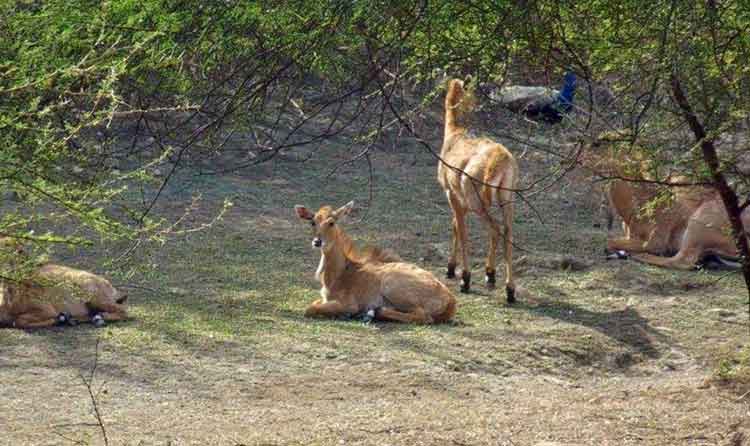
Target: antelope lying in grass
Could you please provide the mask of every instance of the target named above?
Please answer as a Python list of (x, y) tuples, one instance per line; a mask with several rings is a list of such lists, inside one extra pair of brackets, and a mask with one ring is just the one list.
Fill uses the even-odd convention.
[[(486, 263), (485, 280), (488, 288), (494, 288), (496, 281), (496, 251), (501, 233), (503, 238), (506, 275), (505, 279), (507, 302), (515, 302), (515, 286), (512, 267), (512, 226), (514, 207), (511, 193), (517, 187), (518, 173), (517, 162), (509, 150), (502, 145), (487, 138), (474, 138), (469, 136), (467, 130), (459, 121), (461, 117), (460, 110), (467, 108), (469, 100), (465, 94), (462, 80), (450, 80), (445, 101), (445, 119), (444, 138), (438, 170), (438, 179), (446, 194), (453, 214), (452, 227), (453, 239), (451, 253), (447, 268), (447, 278), (455, 278), (456, 254), (460, 247), (462, 260), (462, 275), (461, 292), (469, 292), (471, 271), (466, 220), (466, 214), (470, 211), (477, 214), (489, 229), (489, 245)], [(496, 204), (501, 208), (503, 215), (503, 230), (489, 211)]]
[(305, 315), (312, 317), (329, 317), (350, 316), (363, 313), (373, 315), (376, 320), (421, 323), (425, 324), (449, 321), (456, 312), (456, 301), (450, 290), (430, 273), (412, 264), (403, 262), (394, 254), (376, 249), (363, 253), (358, 252), (351, 241), (338, 224), (339, 220), (350, 212), (353, 207), (353, 201), (336, 210), (328, 206), (321, 207), (314, 215), (303, 206), (294, 206), (298, 217), (311, 223), (313, 235), (313, 246), (321, 249), (321, 258), (316, 277), (322, 284), (321, 297), (307, 308)]
[[(645, 182), (635, 182), (615, 179), (610, 182), (607, 192), (611, 209), (623, 219), (624, 238), (608, 238), (607, 247), (609, 251), (631, 253), (635, 260), (658, 266), (679, 269), (694, 269), (699, 262), (712, 255), (725, 262), (738, 259), (738, 249), (732, 240), (728, 216), (718, 193), (714, 188), (699, 186), (666, 186)], [(644, 180), (652, 179), (648, 173), (649, 166), (639, 158), (637, 148), (632, 157), (622, 155), (615, 157), (615, 152), (608, 150), (593, 157), (597, 166), (608, 171), (608, 175)], [(593, 147), (614, 143), (612, 133), (599, 136)], [(657, 200), (652, 212), (643, 212), (656, 197), (665, 191), (671, 195), (668, 200)], [(750, 207), (741, 214), (746, 231), (750, 227)], [(667, 182), (678, 184), (688, 182), (685, 178), (675, 177)], [(641, 170), (633, 173), (633, 165)]]
[[(3, 292), (0, 298), (0, 326), (20, 328), (37, 328), (63, 324), (74, 325), (79, 322), (89, 321), (98, 327), (103, 326), (106, 321), (122, 320), (127, 317), (126, 296), (122, 296), (106, 279), (89, 272), (54, 264), (46, 264), (35, 270), (30, 277), (18, 282), (7, 280), (2, 284)], [(23, 256), (22, 248), (15, 248), (17, 255)], [(9, 243), (7, 240), (2, 243), (7, 247)]]

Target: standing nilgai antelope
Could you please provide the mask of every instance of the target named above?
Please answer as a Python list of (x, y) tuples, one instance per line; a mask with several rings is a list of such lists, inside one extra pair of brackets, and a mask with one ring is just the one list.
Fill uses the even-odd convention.
[(455, 315), (457, 301), (449, 289), (430, 273), (412, 264), (403, 262), (394, 254), (376, 249), (363, 253), (358, 252), (351, 241), (338, 224), (339, 220), (350, 212), (355, 203), (351, 202), (336, 210), (328, 206), (321, 207), (314, 215), (303, 206), (294, 206), (299, 218), (311, 222), (313, 237), (312, 245), (321, 250), (321, 259), (316, 275), (321, 284), (321, 298), (312, 303), (304, 314), (313, 317), (328, 317), (347, 316), (372, 312), (376, 320), (421, 323), (427, 324), (448, 321)]
[[(515, 287), (512, 269), (512, 225), (514, 210), (511, 192), (516, 188), (518, 177), (518, 167), (515, 158), (504, 146), (487, 138), (469, 137), (466, 127), (458, 122), (462, 117), (460, 111), (467, 108), (470, 101), (465, 95), (462, 81), (455, 79), (449, 82), (445, 103), (445, 121), (444, 138), (438, 170), (438, 179), (446, 194), (453, 214), (452, 226), (453, 240), (451, 253), (447, 268), (447, 278), (455, 278), (456, 253), (460, 247), (462, 259), (462, 275), (461, 292), (469, 292), (471, 271), (466, 220), (466, 216), (469, 211), (476, 213), (489, 228), (489, 246), (486, 263), (486, 283), (489, 288), (494, 288), (496, 280), (496, 250), (501, 234), (503, 238), (506, 269), (505, 277), (507, 301), (511, 303), (515, 301)], [(502, 209), (504, 229), (498, 223), (489, 211), (495, 203)]]

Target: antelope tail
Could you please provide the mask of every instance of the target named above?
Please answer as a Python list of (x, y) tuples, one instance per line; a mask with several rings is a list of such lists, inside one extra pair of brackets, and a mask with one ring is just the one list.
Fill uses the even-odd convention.
[[(507, 166), (510, 156), (508, 152), (504, 150), (494, 150), (485, 167), (483, 192), (482, 197), (483, 201), (488, 208), (493, 205), (493, 197), (500, 197), (499, 191), (503, 188), (509, 189), (514, 187), (514, 178), (499, 177), (499, 171), (502, 166)], [(514, 172), (510, 171), (506, 175), (514, 175)], [(499, 178), (500, 181), (495, 184), (495, 178)], [(498, 203), (502, 205), (504, 203)]]

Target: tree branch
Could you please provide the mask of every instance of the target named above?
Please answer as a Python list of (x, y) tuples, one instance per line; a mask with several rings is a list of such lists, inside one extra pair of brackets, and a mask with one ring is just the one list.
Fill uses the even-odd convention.
[(714, 185), (721, 197), (730, 221), (732, 231), (742, 262), (742, 269), (748, 291), (748, 311), (750, 316), (750, 248), (746, 231), (743, 225), (741, 216), (742, 212), (737, 194), (729, 185), (722, 171), (716, 148), (711, 138), (707, 138), (707, 134), (704, 127), (692, 109), (676, 73), (672, 73), (671, 78), (671, 87), (676, 102), (682, 112), (684, 118), (688, 123), (695, 137), (696, 142), (700, 144), (704, 159), (709, 169)]

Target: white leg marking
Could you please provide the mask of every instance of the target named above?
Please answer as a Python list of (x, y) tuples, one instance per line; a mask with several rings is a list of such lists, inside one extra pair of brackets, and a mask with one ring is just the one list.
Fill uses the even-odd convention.
[(316, 280), (320, 280), (320, 277), (324, 268), (325, 260), (325, 254), (321, 252), (321, 256), (318, 268), (317, 269), (315, 275)]

